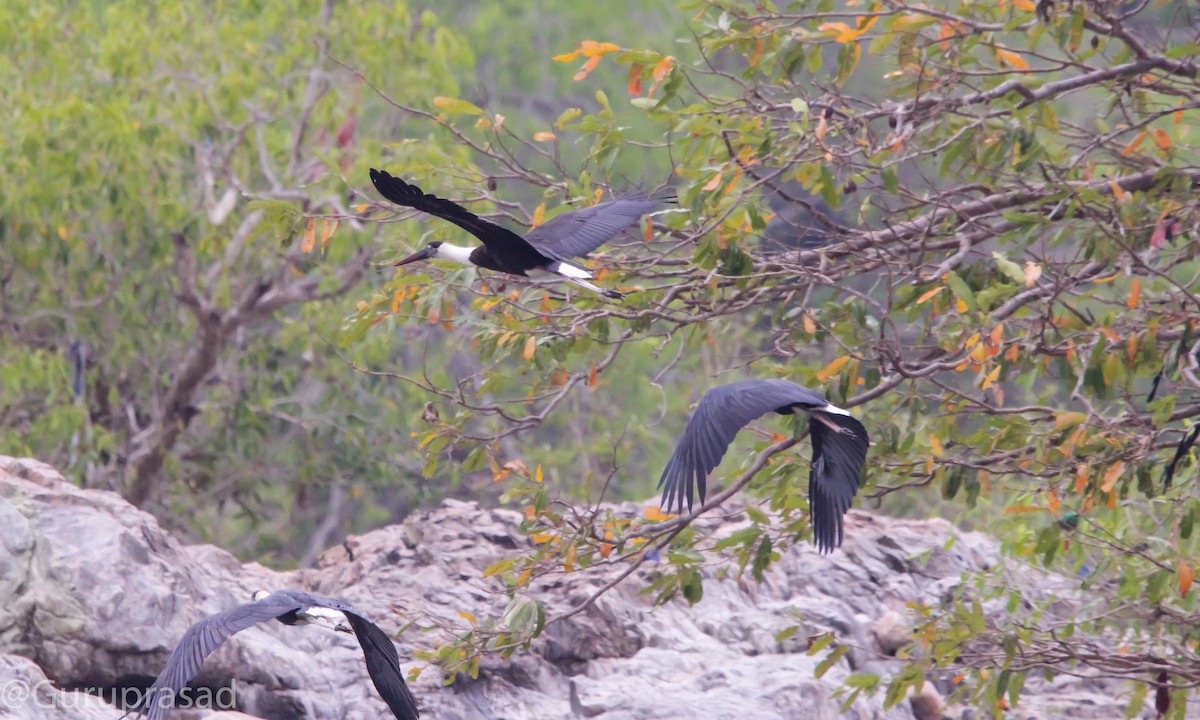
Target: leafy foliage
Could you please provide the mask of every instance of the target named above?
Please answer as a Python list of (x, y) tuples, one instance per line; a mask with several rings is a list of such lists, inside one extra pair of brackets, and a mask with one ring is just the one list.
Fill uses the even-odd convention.
[[(760, 423), (728, 454), (714, 504), (745, 489), (749, 525), (720, 539), (651, 507), (631, 518), (602, 501), (648, 495), (693, 402), (718, 378), (783, 377), (820, 390), (861, 417), (872, 433), (865, 501), (897, 514), (941, 513), (1004, 538), (1008, 561), (939, 608), (913, 608), (922, 620), (897, 676), (850, 675), (844, 695), (883, 692), (891, 705), (932, 677), (954, 677), (958, 698), (992, 712), (1017, 704), (1029, 673), (1082, 673), (1130, 680), (1129, 712), (1136, 715), (1153, 685), (1160, 713), (1181, 717), (1196, 674), (1194, 460), (1200, 267), (1193, 256), (1200, 91), (1185, 3), (900, 3), (688, 1), (672, 22), (693, 34), (683, 46), (648, 37), (639, 17), (601, 26), (596, 5), (570, 10), (581, 24), (556, 47), (521, 46), (512, 72), (496, 72), (482, 49), (483, 87), (458, 82), (499, 25), (505, 3), (480, 8), (460, 34), (400, 6), (283, 4), (250, 23), (251, 6), (231, 3), (215, 22), (191, 6), (151, 12), (125, 2), (79, 11), (63, 44), (57, 10), (0, 9), (0, 34), (23, 60), (0, 83), (18, 115), (4, 130), (3, 267), (0, 283), (0, 416), (0, 451), (33, 453), (63, 465), (84, 483), (122, 488), (197, 533), (241, 536), (241, 550), (312, 558), (296, 538), (381, 521), (448, 487), (522, 508), (531, 548), (488, 569), (512, 599), (501, 617), (472, 618), (429, 659), (474, 675), (482, 652), (515, 652), (559, 619), (523, 592), (536, 579), (621, 562), (623, 582), (651, 556), (661, 561), (644, 590), (658, 602), (699, 602), (712, 572), (757, 579), (808, 531), (803, 431), (780, 420)], [(381, 227), (389, 247), (463, 238), (450, 224), (398, 214), (363, 188), (371, 164), (513, 226), (532, 226), (633, 183), (675, 185), (681, 202), (592, 257), (598, 283), (627, 293), (623, 302), (435, 264), (362, 282)], [(991, 621), (983, 604), (1026, 602), (1004, 579), (1029, 563), (1066, 573), (1091, 613), (1067, 620), (1033, 606), (1018, 628)], [(828, 671), (848, 647), (830, 635), (812, 644)], [(512, 76), (523, 98), (491, 91), (499, 76)], [(1169, 486), (1159, 472), (1186, 438)]]

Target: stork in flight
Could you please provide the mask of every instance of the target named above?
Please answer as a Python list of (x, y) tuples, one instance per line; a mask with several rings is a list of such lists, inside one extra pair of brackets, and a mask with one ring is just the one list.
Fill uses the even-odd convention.
[(844, 530), (843, 515), (850, 507), (857, 491), (869, 444), (869, 437), (863, 424), (843, 409), (830, 404), (821, 394), (786, 380), (769, 379), (733, 383), (712, 388), (700, 401), (662, 474), (658, 487), (663, 490), (662, 506), (669, 511), (674, 504), (682, 514), (685, 498), (688, 509), (692, 509), (694, 489), (698, 491), (701, 504), (705, 501), (707, 477), (720, 462), (737, 432), (753, 420), (769, 412), (790, 416), (801, 410), (810, 414), (809, 426), (813, 449), (810, 469), (809, 508), (815, 545), (822, 554), (841, 546)]
[(591, 283), (592, 272), (566, 261), (571, 258), (585, 256), (637, 221), (643, 215), (674, 201), (674, 192), (669, 189), (648, 197), (639, 190), (610, 201), (560, 214), (528, 232), (525, 237), (477, 216), (454, 202), (423, 192), (420, 188), (384, 171), (370, 169), (371, 180), (382, 196), (395, 204), (416, 209), (448, 221), (464, 229), (482, 241), (483, 245), (472, 249), (443, 242), (431, 242), (426, 247), (394, 264), (400, 266), (422, 260), (436, 258), (510, 274), (534, 278), (554, 276), (614, 299), (624, 297), (619, 291), (602, 289)]
[(146, 717), (150, 720), (161, 720), (180, 692), (198, 672), (206, 657), (233, 635), (254, 625), (274, 619), (288, 625), (323, 624), (330, 620), (346, 620), (360, 643), (369, 675), (379, 693), (398, 720), (418, 720), (419, 714), (415, 699), (404, 681), (396, 648), (389, 636), (362, 613), (344, 601), (296, 590), (282, 590), (272, 593), (261, 591), (254, 595), (254, 601), (198, 621), (187, 630), (167, 660), (167, 664), (138, 704), (123, 716)]

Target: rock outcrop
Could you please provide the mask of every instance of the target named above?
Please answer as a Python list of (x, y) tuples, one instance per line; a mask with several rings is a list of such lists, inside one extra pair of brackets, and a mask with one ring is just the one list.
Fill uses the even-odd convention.
[[(478, 680), (462, 677), (447, 687), (436, 667), (427, 667), (412, 685), (425, 718), (444, 720), (664, 719), (881, 718), (896, 720), (966, 716), (947, 709), (934, 687), (886, 710), (881, 697), (860, 697), (843, 713), (837, 684), (854, 670), (887, 674), (897, 667), (891, 656), (904, 641), (906, 602), (936, 602), (961, 584), (964, 575), (998, 562), (997, 543), (979, 534), (957, 532), (948, 522), (899, 520), (851, 511), (844, 548), (824, 558), (803, 544), (789, 549), (759, 583), (709, 575), (701, 602), (692, 608), (680, 600), (656, 608), (640, 593), (652, 562), (572, 618), (551, 624), (529, 652), (484, 661)], [(112, 493), (78, 489), (41, 462), (0, 457), (0, 692), (0, 717), (113, 719), (122, 712), (96, 697), (75, 695), (72, 688), (98, 688), (105, 697), (153, 678), (188, 625), (201, 617), (247, 601), (255, 590), (294, 587), (349, 599), (391, 634), (409, 627), (397, 640), (404, 669), (422, 665), (412, 652), (433, 647), (446, 636), (414, 630), (408, 622), (466, 624), (461, 614), (497, 615), (508, 601), (498, 580), (484, 577), (485, 568), (529, 542), (517, 532), (518, 514), (454, 501), (412, 515), (405, 523), (351, 538), (325, 552), (317, 569), (282, 573), (239, 561), (214, 546), (183, 546), (143, 513)], [(356, 720), (391, 716), (369, 681), (354, 637), (313, 627), (290, 628), (272, 622), (241, 633), (209, 657), (196, 683), (213, 688), (233, 687), (238, 711), (267, 720), (301, 718)], [(1065, 682), (1041, 691), (1032, 682), (1022, 698), (1020, 717), (1108, 717), (1112, 709), (1103, 687)], [(576, 606), (625, 568), (615, 564), (531, 588), (552, 615)], [(813, 676), (821, 657), (805, 654), (805, 637), (828, 630), (854, 648), (820, 680)], [(801, 631), (782, 641), (775, 634), (793, 624)], [(10, 688), (36, 687), (41, 695), (22, 697)], [(242, 715), (209, 713), (214, 720)], [(204, 710), (179, 716), (205, 717)]]

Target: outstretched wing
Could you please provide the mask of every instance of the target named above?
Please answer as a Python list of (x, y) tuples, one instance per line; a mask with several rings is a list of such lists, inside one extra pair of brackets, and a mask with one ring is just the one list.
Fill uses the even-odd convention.
[(719, 386), (709, 391), (698, 405), (661, 476), (659, 486), (663, 491), (662, 506), (669, 511), (675, 505), (681, 513), (685, 501), (690, 512), (696, 488), (702, 504), (706, 498), (706, 478), (720, 462), (737, 432), (754, 419), (773, 411), (785, 411), (794, 406), (824, 407), (829, 405), (820, 394), (791, 382), (782, 380), (754, 380)]
[(362, 647), (368, 673), (380, 695), (398, 720), (418, 720), (419, 713), (415, 699), (406, 684), (399, 663), (398, 653), (392, 640), (384, 631), (364, 617), (353, 612), (345, 613)]
[(380, 695), (398, 720), (418, 720), (419, 714), (416, 702), (405, 682), (399, 664), (399, 657), (394, 644), (388, 635), (351, 604), (338, 599), (299, 591), (285, 591), (305, 607), (324, 607), (342, 612), (346, 617), (362, 648), (368, 673)]
[(384, 198), (400, 206), (410, 207), (446, 220), (466, 230), (476, 237), (495, 253), (515, 261), (527, 261), (531, 265), (539, 265), (549, 259), (520, 236), (496, 224), (478, 217), (458, 204), (424, 192), (418, 187), (391, 175), (385, 171), (370, 169), (370, 177), (376, 188)]
[(277, 618), (302, 607), (283, 593), (275, 593), (256, 602), (238, 607), (198, 621), (187, 630), (169, 657), (165, 667), (141, 701), (132, 711), (135, 718), (144, 714), (151, 720), (160, 720), (174, 704), (179, 693), (198, 672), (206, 657), (233, 635), (256, 624)]
[(641, 216), (675, 200), (675, 192), (669, 188), (650, 197), (639, 191), (614, 200), (558, 215), (528, 233), (525, 239), (542, 253), (559, 260), (585, 256), (637, 221)]
[(853, 416), (810, 409), (811, 417), (809, 425), (813, 448), (809, 490), (809, 506), (814, 543), (820, 553), (830, 552), (842, 544), (844, 532), (844, 514), (850, 507), (857, 492), (869, 444), (869, 439), (865, 426)]

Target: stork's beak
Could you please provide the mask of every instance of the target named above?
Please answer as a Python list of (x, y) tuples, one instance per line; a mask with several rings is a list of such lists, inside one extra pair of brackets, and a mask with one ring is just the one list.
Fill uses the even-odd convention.
[(431, 258), (436, 255), (436, 249), (427, 246), (421, 250), (393, 264), (397, 267), (409, 264), (414, 262)]

